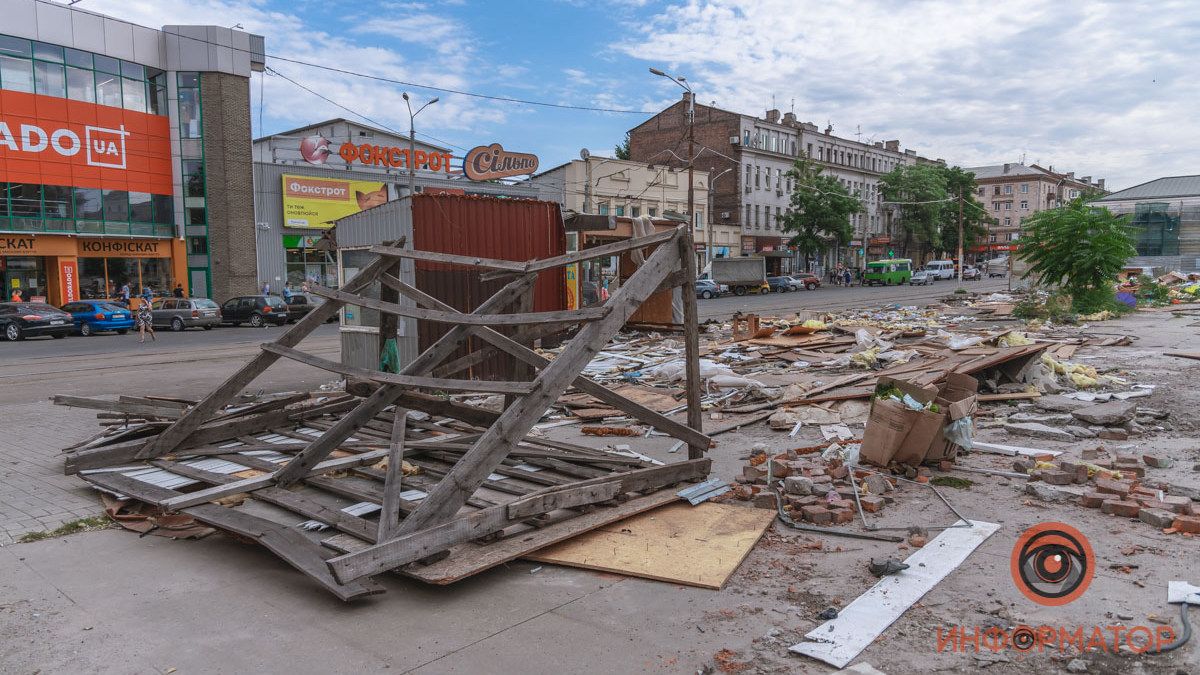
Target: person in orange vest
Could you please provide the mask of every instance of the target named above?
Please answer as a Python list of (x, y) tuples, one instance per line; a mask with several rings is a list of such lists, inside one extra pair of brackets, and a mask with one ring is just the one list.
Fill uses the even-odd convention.
[(23, 302), (22, 291), (18, 288), (13, 290), (11, 297), (11, 302)]

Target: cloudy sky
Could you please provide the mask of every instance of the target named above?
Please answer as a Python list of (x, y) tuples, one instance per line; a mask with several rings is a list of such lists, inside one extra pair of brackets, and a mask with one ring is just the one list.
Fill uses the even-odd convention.
[(1200, 173), (1200, 3), (1189, 0), (1094, 2), (859, 0), (845, 3), (798, 0), (691, 0), (683, 2), (640, 0), (447, 0), (424, 2), (297, 0), (85, 0), (78, 6), (155, 27), (176, 23), (237, 24), (266, 37), (267, 54), (418, 84), (548, 103), (629, 111), (595, 112), (495, 101), (390, 84), (269, 58), (268, 66), (354, 112), (348, 112), (271, 73), (251, 83), (257, 136), (332, 117), (366, 117), (386, 127), (408, 129), (401, 92), (407, 89), (418, 99), (442, 98), (418, 117), (418, 133), (456, 149), (497, 141), (512, 149), (537, 153), (545, 169), (576, 156), (582, 146), (606, 155), (627, 130), (677, 98), (678, 87), (646, 72), (649, 65), (686, 76), (702, 102), (760, 116), (773, 104), (843, 136), (868, 140), (900, 139), (904, 147), (963, 166), (1025, 160), (1107, 179), (1110, 188), (1125, 187), (1164, 175)]

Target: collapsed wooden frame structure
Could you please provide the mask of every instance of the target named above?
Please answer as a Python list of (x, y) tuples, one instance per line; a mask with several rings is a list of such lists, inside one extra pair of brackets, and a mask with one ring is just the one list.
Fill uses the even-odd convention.
[[(345, 600), (380, 591), (368, 577), (392, 569), (433, 583), (447, 583), (575, 535), (676, 499), (672, 484), (703, 479), (709, 473), (709, 438), (702, 433), (694, 256), (690, 231), (685, 227), (546, 259), (523, 262), (467, 257), (409, 249), (401, 241), (371, 248), (378, 256), (340, 289), (310, 289), (326, 300), (205, 397), (195, 403), (143, 398), (101, 403), (65, 397), (58, 402), (146, 416), (149, 422), (66, 451), (66, 469), (105, 490), (187, 514), (199, 521), (256, 540)], [(687, 425), (625, 398), (580, 373), (651, 293), (683, 287)], [(354, 367), (299, 352), (300, 341), (347, 304), (379, 310), (383, 337), (402, 315), (451, 325), (450, 329), (397, 374)], [(687, 444), (689, 460), (668, 465), (529, 435), (546, 410), (571, 386)], [(555, 312), (523, 312), (536, 274), (583, 260), (653, 248), (635, 272), (601, 307)], [(233, 407), (240, 392), (281, 357), (367, 382), (365, 397), (343, 395), (312, 401), (307, 395), (278, 397)], [(476, 270), (508, 283), (470, 313), (461, 312), (398, 279), (401, 258), (417, 258)], [(217, 503), (242, 494), (340, 531), (318, 543), (290, 525)], [(496, 352), (513, 359), (513, 380), (497, 382), (449, 378)], [(534, 336), (574, 325), (579, 328), (559, 356), (550, 361), (529, 347)], [(419, 391), (504, 394), (500, 413)], [(187, 493), (144, 478), (157, 471), (201, 488)], [(488, 346), (443, 364), (472, 335)], [(343, 510), (338, 499), (360, 500), (357, 509)], [(379, 300), (364, 295), (378, 281)], [(406, 463), (422, 473), (406, 477)], [(377, 511), (377, 523), (362, 516)], [(514, 327), (507, 335), (492, 327)], [(401, 305), (401, 295), (417, 306)]]

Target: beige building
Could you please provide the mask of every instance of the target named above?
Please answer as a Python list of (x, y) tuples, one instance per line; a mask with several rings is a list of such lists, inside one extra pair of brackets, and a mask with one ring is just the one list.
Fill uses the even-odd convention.
[(986, 239), (978, 249), (977, 253), (1007, 252), (1020, 237), (1023, 222), (1037, 212), (1056, 207), (1079, 196), (1088, 190), (1104, 192), (1104, 178), (1093, 182), (1090, 176), (1076, 178), (1074, 172), (1059, 173), (1050, 168), (1043, 168), (1035, 164), (1028, 166), (1017, 162), (996, 165), (968, 167), (964, 170), (974, 173), (978, 185), (977, 198), (983, 205), (992, 220)]
[[(688, 176), (686, 170), (674, 169), (664, 165), (592, 156), (585, 160), (574, 160), (533, 176), (528, 182), (537, 188), (541, 199), (559, 202), (565, 211), (625, 217), (647, 216), (658, 219), (677, 219), (686, 223), (688, 206)], [(698, 248), (707, 253), (710, 237), (715, 257), (734, 255), (740, 242), (740, 228), (735, 224), (710, 222), (709, 171), (696, 170), (694, 176), (695, 229), (693, 235)]]

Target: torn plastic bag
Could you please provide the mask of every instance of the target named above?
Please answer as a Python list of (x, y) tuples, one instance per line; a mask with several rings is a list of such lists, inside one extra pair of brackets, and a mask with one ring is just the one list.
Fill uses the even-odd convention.
[(973, 423), (970, 416), (961, 418), (946, 425), (943, 431), (944, 435), (950, 442), (968, 450), (973, 449)]

